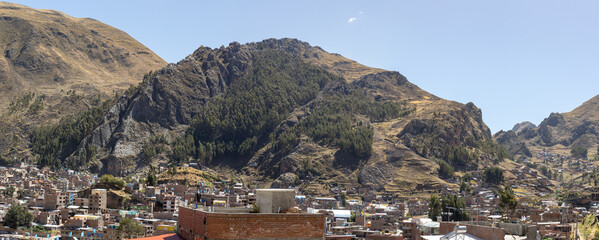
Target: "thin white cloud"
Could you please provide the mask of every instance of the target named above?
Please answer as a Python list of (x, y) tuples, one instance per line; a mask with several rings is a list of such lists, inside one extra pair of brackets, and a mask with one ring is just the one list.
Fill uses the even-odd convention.
[(363, 11), (359, 11), (359, 15), (363, 15), (364, 12)]
[(352, 17), (348, 19), (347, 23), (349, 24), (353, 23), (357, 21), (357, 18), (356, 17)]

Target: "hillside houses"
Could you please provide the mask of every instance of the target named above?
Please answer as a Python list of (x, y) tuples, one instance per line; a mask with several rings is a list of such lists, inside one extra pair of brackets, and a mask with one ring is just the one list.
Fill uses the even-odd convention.
[[(143, 236), (152, 236), (169, 233), (175, 233), (182, 208), (201, 209), (207, 212), (242, 212), (246, 214), (256, 210), (259, 203), (256, 189), (246, 187), (242, 182), (232, 182), (223, 178), (213, 182), (200, 181), (196, 184), (187, 185), (175, 182), (168, 182), (152, 186), (146, 185), (142, 179), (135, 179), (119, 188), (115, 189), (105, 184), (99, 184), (100, 178), (93, 174), (70, 171), (52, 171), (31, 166), (22, 166), (18, 168), (0, 168), (0, 221), (13, 204), (25, 205), (34, 217), (34, 225), (48, 232), (49, 237), (68, 237), (76, 236), (80, 239), (120, 239), (119, 224), (126, 217), (143, 225)], [(451, 234), (456, 225), (452, 222), (436, 222), (441, 219), (428, 219), (429, 203), (430, 198), (400, 197), (394, 194), (365, 192), (359, 194), (337, 186), (329, 195), (316, 196), (303, 194), (299, 189), (292, 189), (290, 207), (273, 210), (278, 214), (323, 214), (325, 226), (322, 234), (328, 239), (348, 238), (359, 239), (428, 239), (432, 236)], [(568, 224), (597, 209), (560, 204), (554, 200), (543, 201), (538, 205), (525, 204), (527, 199), (541, 194), (516, 194), (521, 201), (513, 214), (504, 215), (498, 207), (499, 201), (496, 191), (480, 184), (481, 175), (474, 173), (476, 184), (471, 194), (461, 196), (465, 204), (463, 211), (469, 215), (471, 221), (462, 223), (468, 231), (476, 231), (479, 237), (496, 236), (537, 234), (541, 237), (551, 237), (559, 239), (569, 239), (565, 236), (572, 231)], [(515, 176), (527, 178), (519, 184), (535, 184), (544, 191), (543, 185), (552, 184), (534, 169), (524, 166), (511, 171)], [(0, 231), (10, 232), (14, 236), (41, 235), (46, 233), (3, 227)], [(447, 187), (438, 194), (460, 194)], [(342, 194), (347, 196), (344, 202), (341, 198)], [(502, 221), (514, 225), (503, 225)], [(533, 225), (535, 230), (528, 230)]]

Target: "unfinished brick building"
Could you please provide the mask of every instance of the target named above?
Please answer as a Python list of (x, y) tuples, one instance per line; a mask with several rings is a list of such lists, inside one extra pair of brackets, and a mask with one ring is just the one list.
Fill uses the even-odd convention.
[(179, 212), (177, 232), (181, 238), (188, 240), (211, 239), (300, 239), (304, 240), (313, 239), (323, 239), (325, 231), (325, 216), (322, 214), (309, 214), (245, 213), (229, 213), (207, 212), (201, 210), (184, 207), (180, 207)]

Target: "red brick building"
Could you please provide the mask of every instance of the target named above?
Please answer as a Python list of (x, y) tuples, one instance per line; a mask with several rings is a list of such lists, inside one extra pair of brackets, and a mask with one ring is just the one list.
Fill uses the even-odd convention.
[(228, 213), (206, 212), (199, 210), (180, 206), (177, 227), (177, 233), (184, 239), (189, 240), (212, 239), (319, 239), (323, 239), (325, 232), (325, 216), (322, 214), (275, 214), (253, 213)]

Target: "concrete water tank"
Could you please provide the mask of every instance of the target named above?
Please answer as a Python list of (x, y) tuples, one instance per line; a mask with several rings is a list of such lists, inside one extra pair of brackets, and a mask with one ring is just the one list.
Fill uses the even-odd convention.
[(295, 200), (295, 189), (256, 189), (256, 204), (259, 209), (259, 213), (279, 213), (283, 211), (296, 205)]

